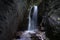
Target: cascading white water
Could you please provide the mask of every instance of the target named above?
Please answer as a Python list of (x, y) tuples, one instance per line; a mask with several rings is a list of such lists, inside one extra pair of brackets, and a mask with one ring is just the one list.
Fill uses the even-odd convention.
[[(28, 30), (24, 32), (21, 36), (21, 39), (19, 40), (32, 40), (30, 37), (32, 36), (28, 33), (35, 33), (36, 30), (37, 32), (37, 19), (38, 7), (36, 6), (33, 7), (34, 9), (33, 10), (33, 14), (31, 11), (32, 9), (32, 6), (30, 11), (29, 13), (29, 17), (27, 18), (29, 18), (28, 25)], [(31, 16), (32, 13), (32, 18)]]
[[(31, 12), (32, 8), (31, 9), (29, 13), (29, 18), (28, 27), (28, 31), (36, 31), (37, 29), (37, 20), (38, 8), (37, 6), (34, 6), (33, 9), (34, 7), (33, 12), (32, 14)], [(32, 15), (32, 19), (31, 17), (31, 13)]]

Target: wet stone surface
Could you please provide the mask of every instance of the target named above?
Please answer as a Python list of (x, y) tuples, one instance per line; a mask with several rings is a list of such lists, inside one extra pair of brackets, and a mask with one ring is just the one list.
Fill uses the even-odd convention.
[[(35, 32), (35, 33), (30, 33), (30, 32), (18, 32), (17, 36), (20, 36), (16, 40), (48, 40), (46, 39), (45, 32)], [(14, 40), (15, 40), (15, 39)]]

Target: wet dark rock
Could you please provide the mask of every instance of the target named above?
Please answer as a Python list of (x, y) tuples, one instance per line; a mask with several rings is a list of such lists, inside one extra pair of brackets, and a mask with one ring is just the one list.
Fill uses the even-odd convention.
[(27, 5), (26, 1), (20, 0), (0, 0), (0, 40), (11, 40), (13, 36), (17, 29), (19, 21), (20, 22), (22, 22), (24, 14), (24, 12), (25, 12), (27, 8), (26, 7), (26, 3)]
[[(44, 13), (43, 13), (44, 15), (43, 15), (44, 16), (43, 19), (44, 20), (43, 23), (44, 23), (45, 31), (46, 31), (46, 35), (50, 40), (60, 40), (60, 35), (59, 34), (60, 33), (60, 29), (59, 28), (60, 28), (60, 22), (58, 23), (58, 19), (55, 18), (60, 18), (60, 16), (59, 16), (60, 15), (60, 11), (59, 10), (60, 10), (60, 0), (46, 0), (44, 1), (45, 9)], [(53, 18), (53, 17), (55, 17)], [(59, 14), (59, 15), (58, 14)], [(52, 15), (53, 15), (53, 16)]]

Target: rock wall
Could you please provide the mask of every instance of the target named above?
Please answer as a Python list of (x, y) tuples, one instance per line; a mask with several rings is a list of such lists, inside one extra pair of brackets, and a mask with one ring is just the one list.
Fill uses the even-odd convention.
[[(60, 31), (59, 31), (60, 30), (60, 25), (59, 24), (60, 24), (60, 22), (58, 23), (58, 17), (60, 17), (59, 15), (60, 15), (60, 0), (44, 0), (43, 3), (44, 4), (44, 11), (42, 13), (43, 13), (43, 19), (44, 21), (43, 22), (44, 23), (44, 27), (45, 27), (46, 35), (50, 40), (60, 40), (60, 35), (59, 34), (60, 34)], [(52, 15), (54, 16), (52, 17)], [(53, 18), (54, 17), (54, 18)], [(56, 18), (57, 18), (57, 19)], [(52, 20), (53, 20), (53, 21)], [(56, 21), (55, 21), (56, 20)]]
[(0, 40), (11, 40), (11, 38), (12, 38), (14, 33), (16, 32), (18, 25), (19, 21), (21, 23), (23, 19), (24, 13), (25, 12), (27, 8), (26, 9), (27, 5), (27, 1), (21, 0), (0, 0)]

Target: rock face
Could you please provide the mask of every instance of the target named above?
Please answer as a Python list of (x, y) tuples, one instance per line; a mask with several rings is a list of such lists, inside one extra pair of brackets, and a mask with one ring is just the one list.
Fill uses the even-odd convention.
[(26, 10), (27, 1), (21, 0), (0, 0), (0, 40), (11, 40), (11, 39), (13, 35), (13, 33), (15, 33), (17, 29), (19, 21), (20, 22), (22, 22), (24, 13)]
[(60, 20), (59, 22), (60, 14), (60, 0), (45, 0), (44, 3), (45, 7), (44, 5), (45, 9), (45, 11), (43, 11), (44, 15), (43, 17), (44, 21), (44, 25), (45, 24), (44, 26), (46, 31), (46, 35), (49, 39), (50, 37), (50, 40), (60, 40), (60, 34), (59, 36), (60, 32)]

